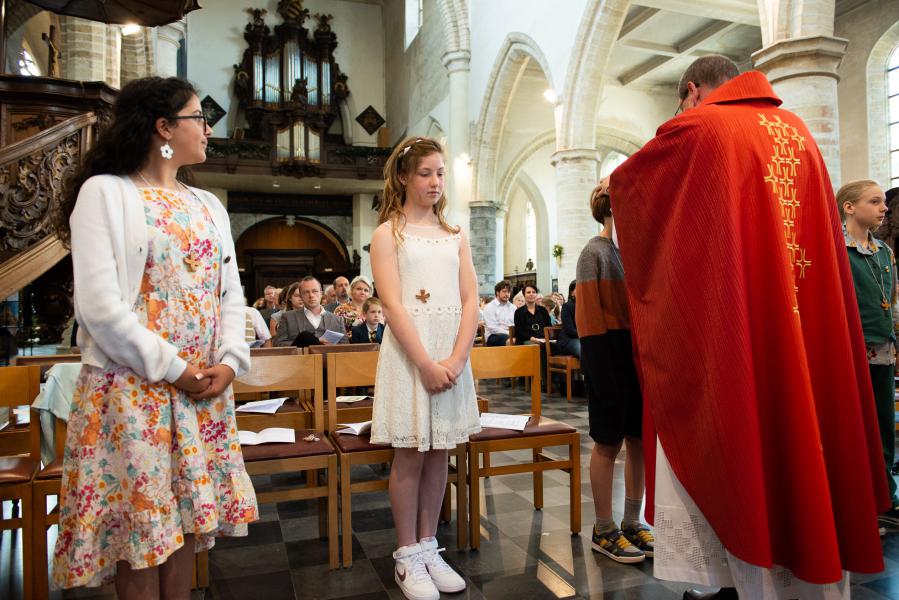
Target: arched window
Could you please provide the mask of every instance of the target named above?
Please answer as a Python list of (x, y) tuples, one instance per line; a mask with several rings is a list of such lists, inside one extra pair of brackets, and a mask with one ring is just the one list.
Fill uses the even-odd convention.
[(628, 157), (625, 155), (615, 151), (610, 151), (603, 161), (600, 170), (600, 179), (610, 175), (615, 169), (626, 161)]
[(899, 46), (897, 46), (891, 54), (887, 72), (888, 82), (889, 125), (890, 131), (890, 188), (899, 186)]
[(28, 48), (24, 47), (23, 43), (23, 47), (20, 51), (16, 60), (16, 68), (20, 75), (29, 76), (41, 76), (41, 72)]
[(536, 260), (537, 250), (537, 231), (535, 211), (532, 204), (528, 201), (526, 212), (526, 259), (532, 261)]

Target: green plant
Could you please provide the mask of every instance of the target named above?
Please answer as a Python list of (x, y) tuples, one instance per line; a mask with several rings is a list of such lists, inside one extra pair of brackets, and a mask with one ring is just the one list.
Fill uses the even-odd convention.
[(558, 259), (562, 258), (563, 254), (564, 254), (564, 250), (563, 246), (559, 244), (555, 244), (552, 249), (552, 254), (554, 257)]

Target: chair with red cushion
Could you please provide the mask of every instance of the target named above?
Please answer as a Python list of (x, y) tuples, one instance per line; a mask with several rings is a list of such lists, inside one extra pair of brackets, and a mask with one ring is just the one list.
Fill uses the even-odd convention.
[(275, 502), (319, 498), (319, 534), (328, 539), (330, 569), (339, 568), (338, 527), (338, 470), (337, 455), (324, 430), (324, 404), (322, 380), (323, 374), (322, 357), (318, 355), (295, 355), (290, 356), (261, 356), (253, 358), (249, 372), (236, 379), (233, 384), (235, 394), (278, 392), (289, 391), (299, 396), (304, 392), (310, 392), (313, 399), (312, 428), (305, 428), (305, 412), (283, 408), (274, 414), (259, 414), (237, 413), (238, 429), (257, 432), (270, 427), (287, 427), (295, 430), (295, 443), (275, 443), (241, 447), (247, 472), (251, 475), (265, 475), (306, 472), (305, 485), (301, 485), (269, 491), (257, 492), (258, 503)]
[[(541, 509), (543, 504), (543, 472), (549, 470), (561, 470), (570, 474), (570, 527), (572, 534), (579, 534), (581, 527), (580, 439), (577, 430), (570, 425), (541, 416), (540, 375), (541, 377), (540, 348), (533, 345), (473, 348), (470, 356), (474, 379), (492, 379), (512, 377), (523, 377), (530, 379), (531, 411), (529, 422), (523, 431), (493, 428), (486, 428), (469, 438), (468, 449), (469, 493), (469, 516), (471, 547), (477, 549), (480, 544), (480, 478), (519, 473), (533, 473), (534, 509)], [(532, 461), (522, 463), (491, 466), (487, 460), (491, 452), (507, 452), (524, 449), (532, 451)], [(544, 453), (542, 449), (555, 446), (568, 446), (568, 457), (555, 457)], [(480, 464), (483, 456), (485, 464)]]

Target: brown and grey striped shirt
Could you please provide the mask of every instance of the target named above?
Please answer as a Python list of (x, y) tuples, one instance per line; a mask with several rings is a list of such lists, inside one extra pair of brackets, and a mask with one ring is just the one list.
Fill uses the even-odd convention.
[(576, 268), (576, 320), (578, 333), (581, 338), (586, 336), (601, 335), (610, 329), (630, 329), (627, 294), (620, 253), (610, 239), (598, 236), (589, 240), (579, 256)]

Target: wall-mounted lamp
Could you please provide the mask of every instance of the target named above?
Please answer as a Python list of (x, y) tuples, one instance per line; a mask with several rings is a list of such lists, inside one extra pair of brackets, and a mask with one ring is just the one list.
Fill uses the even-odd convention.
[(550, 87), (543, 92), (543, 96), (546, 101), (554, 105), (559, 103), (559, 98), (555, 91)]
[(141, 28), (140, 25), (134, 24), (125, 24), (120, 31), (123, 36), (130, 36), (135, 34), (139, 32)]

